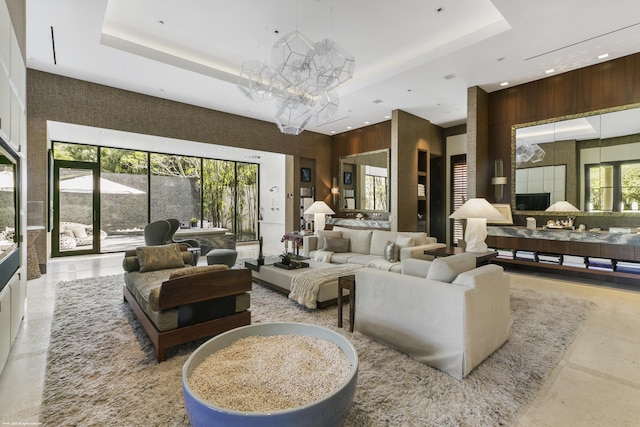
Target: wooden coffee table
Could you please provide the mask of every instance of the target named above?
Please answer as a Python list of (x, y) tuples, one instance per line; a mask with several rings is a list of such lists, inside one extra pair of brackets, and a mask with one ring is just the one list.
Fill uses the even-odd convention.
[(342, 305), (343, 299), (343, 289), (349, 290), (349, 313), (350, 331), (353, 332), (354, 328), (355, 304), (355, 291), (356, 293), (355, 275), (349, 275), (345, 276), (338, 277), (338, 327), (343, 327), (342, 321), (343, 317), (343, 309)]

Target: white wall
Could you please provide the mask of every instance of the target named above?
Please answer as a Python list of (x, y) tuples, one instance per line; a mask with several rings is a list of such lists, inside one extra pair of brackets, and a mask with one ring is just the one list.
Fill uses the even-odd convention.
[(287, 206), (287, 193), (286, 183), (287, 157), (292, 157), (282, 154), (269, 156), (261, 162), (260, 171), (260, 191), (259, 210), (263, 219), (259, 221), (260, 225), (260, 234), (263, 238), (264, 245), (262, 250), (267, 254), (278, 254), (282, 251), (283, 245), (280, 240), (285, 231)]

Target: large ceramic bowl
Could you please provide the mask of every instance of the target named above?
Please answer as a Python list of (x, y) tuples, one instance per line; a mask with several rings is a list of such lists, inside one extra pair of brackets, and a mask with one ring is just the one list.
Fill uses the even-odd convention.
[[(296, 323), (260, 323), (234, 329), (219, 335), (202, 344), (187, 360), (182, 370), (182, 385), (186, 409), (193, 427), (208, 426), (222, 426), (226, 427), (241, 426), (245, 427), (256, 426), (338, 426), (342, 425), (352, 403), (357, 379), (358, 359), (356, 351), (352, 344), (343, 336), (326, 328), (308, 324)], [(310, 336), (332, 342), (340, 347), (352, 365), (352, 370), (347, 380), (335, 391), (321, 399), (303, 406), (272, 412), (246, 412), (231, 410), (213, 405), (197, 396), (189, 386), (188, 379), (197, 366), (211, 354), (230, 345), (239, 339), (251, 336), (269, 336), (286, 334)]]

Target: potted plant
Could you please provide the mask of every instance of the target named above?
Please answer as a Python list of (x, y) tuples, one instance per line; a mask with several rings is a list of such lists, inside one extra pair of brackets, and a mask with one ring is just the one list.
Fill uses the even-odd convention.
[(284, 265), (290, 265), (291, 261), (291, 254), (288, 253), (288, 252), (284, 252), (280, 255), (281, 263)]
[(192, 228), (195, 228), (197, 225), (197, 218), (194, 217), (190, 219), (190, 223)]

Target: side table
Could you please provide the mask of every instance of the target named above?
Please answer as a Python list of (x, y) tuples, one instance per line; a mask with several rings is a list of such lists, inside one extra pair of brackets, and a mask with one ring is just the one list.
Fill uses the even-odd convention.
[[(457, 254), (464, 253), (464, 249), (460, 247), (443, 247), (424, 251), (424, 255), (429, 255), (437, 257), (445, 257)], [(489, 251), (479, 253), (469, 252), (476, 256), (476, 267), (483, 265), (488, 264), (492, 258), (497, 257), (498, 252), (489, 250)]]
[(192, 253), (192, 266), (197, 266), (201, 253), (201, 248), (199, 247), (190, 247), (186, 250)]
[(351, 274), (353, 275), (349, 275), (338, 277), (338, 327), (343, 327), (342, 321), (343, 315), (343, 289), (349, 290), (349, 312), (350, 332), (353, 332), (354, 328), (355, 304), (355, 294), (356, 290), (355, 275)]

